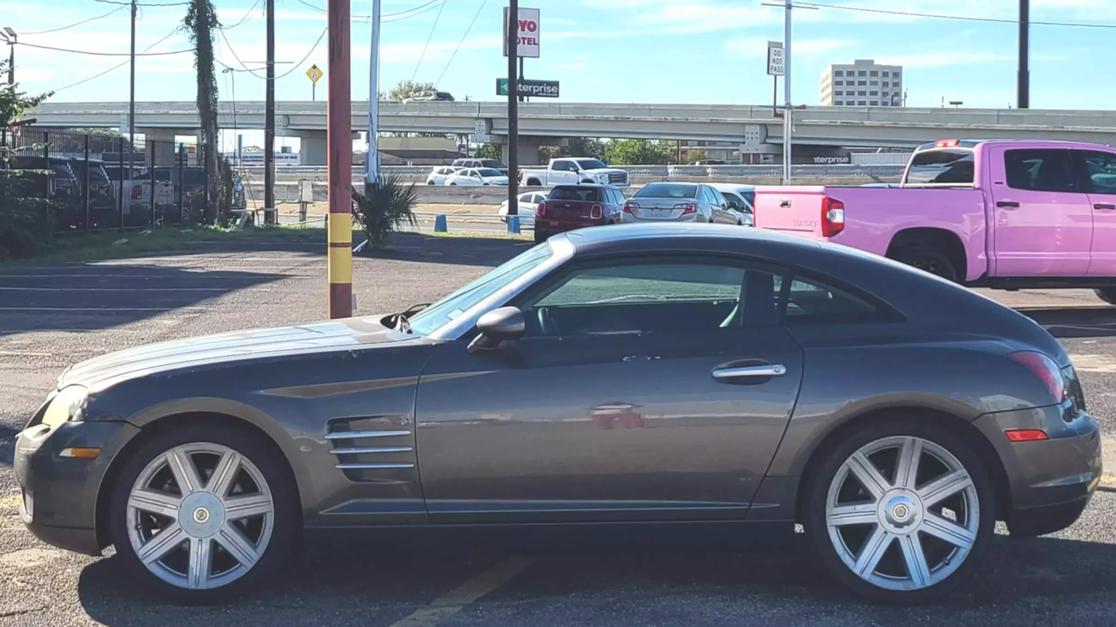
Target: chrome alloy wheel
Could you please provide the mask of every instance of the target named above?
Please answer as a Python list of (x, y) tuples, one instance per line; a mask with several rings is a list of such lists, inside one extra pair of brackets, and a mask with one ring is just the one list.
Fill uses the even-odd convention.
[(852, 572), (872, 585), (888, 590), (907, 591), (929, 588), (951, 576), (964, 562), (976, 541), (980, 523), (980, 504), (972, 478), (958, 459), (943, 447), (929, 440), (910, 436), (893, 436), (870, 442), (856, 451), (840, 466), (829, 487), (825, 509), (828, 535), (839, 557)]
[(141, 471), (129, 493), (126, 511), (127, 531), (132, 549), (141, 563), (152, 573), (164, 581), (180, 588), (201, 590), (222, 587), (244, 576), (264, 554), (273, 531), (275, 506), (267, 481), (257, 467), (247, 458), (229, 447), (214, 443), (191, 443), (174, 447), (154, 459)]

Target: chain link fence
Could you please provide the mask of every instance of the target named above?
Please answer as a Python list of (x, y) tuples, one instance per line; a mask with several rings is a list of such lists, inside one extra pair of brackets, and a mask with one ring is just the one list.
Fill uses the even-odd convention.
[[(211, 205), (204, 162), (195, 151), (175, 142), (149, 139), (130, 144), (126, 138), (59, 131), (23, 129), (19, 133), (6, 139), (7, 170), (23, 170), (31, 181), (34, 197), (49, 199), (54, 213), (54, 230), (62, 232), (103, 230), (145, 229), (167, 225), (213, 222), (215, 216), (206, 216), (206, 208)], [(239, 178), (226, 166), (218, 171), (218, 200), (222, 219), (245, 209), (244, 191)]]

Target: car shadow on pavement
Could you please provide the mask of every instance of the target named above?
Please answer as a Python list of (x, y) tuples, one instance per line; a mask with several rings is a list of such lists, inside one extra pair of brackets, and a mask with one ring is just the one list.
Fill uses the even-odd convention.
[(1116, 307), (1102, 306), (1100, 307), (1064, 308), (1019, 308), (1019, 312), (1029, 317), (1042, 326), (1055, 337), (1068, 338), (1116, 337)]
[(499, 265), (533, 246), (532, 241), (501, 238), (473, 237), (446, 237), (415, 233), (396, 233), (391, 236), (387, 249), (358, 253), (356, 258), (366, 257), (425, 263), (454, 264), (477, 266), (492, 266)]
[(61, 266), (37, 266), (21, 267), (18, 272), (0, 272), (0, 336), (17, 334), (30, 331), (62, 330), (84, 331), (109, 328), (134, 322), (172, 311), (205, 312), (204, 302), (235, 291), (259, 287), (285, 277), (278, 273), (203, 269), (192, 269), (189, 264), (176, 265), (137, 262), (117, 263), (107, 264), (77, 264)]
[[(801, 622), (869, 615), (884, 623), (900, 621), (911, 609), (868, 605), (856, 600), (825, 576), (799, 543), (784, 550), (740, 551), (709, 548), (697, 550), (618, 545), (610, 548), (509, 551), (477, 545), (466, 547), (384, 545), (375, 541), (313, 544), (263, 592), (223, 606), (190, 610), (198, 618), (232, 622), (240, 614), (256, 623), (390, 624), (473, 580), (484, 579), (483, 572), (513, 557), (529, 560), (528, 568), (475, 603), (471, 611), (480, 612), (477, 622), (510, 624), (583, 623), (616, 622), (617, 615), (634, 624), (649, 622), (714, 622), (755, 610), (758, 601), (766, 617), (777, 616), (780, 607)], [(918, 608), (920, 618), (961, 616), (979, 622), (1002, 619), (1004, 608), (1029, 601), (1052, 605), (1093, 593), (1116, 596), (1116, 546), (1056, 538), (1015, 540), (1000, 536), (994, 542), (985, 570), (963, 589), (938, 602)], [(131, 622), (142, 616), (166, 616), (167, 606), (124, 581), (121, 565), (115, 558), (96, 561), (81, 572), (79, 597), (90, 618), (109, 624)], [(599, 615), (585, 614), (602, 603), (608, 607)]]

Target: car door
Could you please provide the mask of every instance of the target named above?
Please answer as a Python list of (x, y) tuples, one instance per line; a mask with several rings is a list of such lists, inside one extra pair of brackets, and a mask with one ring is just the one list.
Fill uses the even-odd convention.
[(1093, 234), (1093, 209), (1077, 175), (1074, 152), (1066, 149), (995, 147), (990, 152), (990, 158), (1004, 165), (1004, 180), (993, 180), (991, 187), (992, 201), (994, 274), (998, 277), (1069, 276), (1085, 276), (1089, 271)]
[(553, 167), (550, 173), (551, 177), (548, 182), (551, 184), (573, 184), (577, 183), (577, 174), (575, 170), (576, 167), (572, 161), (564, 160), (554, 161)]
[(1105, 277), (1116, 277), (1116, 153), (1094, 150), (1089, 151), (1080, 151), (1080, 166), (1083, 170), (1083, 176), (1093, 217), (1093, 235), (1091, 249), (1091, 259), (1088, 274), (1092, 276)]
[(775, 296), (778, 280), (765, 268), (721, 258), (661, 255), (653, 259), (600, 260), (555, 271), (511, 303), (523, 308), (528, 327), (522, 337), (498, 350), (472, 354), (466, 349), (476, 332), (437, 348), (423, 372), (416, 401), (417, 442), (424, 492), (432, 522), (646, 521), (742, 518), (784, 433), (799, 388), (803, 366), (801, 350), (776, 320)]

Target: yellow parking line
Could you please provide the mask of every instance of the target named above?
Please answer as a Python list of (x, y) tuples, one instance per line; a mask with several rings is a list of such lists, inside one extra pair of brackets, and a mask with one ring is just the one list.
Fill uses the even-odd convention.
[(392, 625), (392, 627), (427, 627), (440, 624), (459, 612), (466, 606), (480, 598), (496, 590), (529, 567), (534, 560), (525, 557), (515, 556), (497, 563), (455, 589), (435, 599), (428, 605), (417, 610)]
[(21, 495), (17, 493), (0, 497), (0, 509), (8, 509), (6, 508), (18, 509), (21, 502)]

